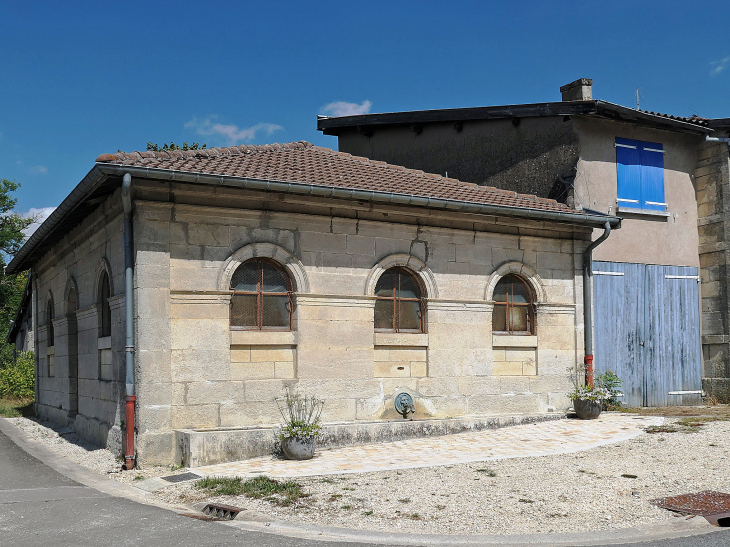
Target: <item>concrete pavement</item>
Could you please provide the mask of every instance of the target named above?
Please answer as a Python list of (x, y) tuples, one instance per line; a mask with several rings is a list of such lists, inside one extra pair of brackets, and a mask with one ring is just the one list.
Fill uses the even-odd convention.
[(567, 454), (627, 440), (644, 433), (644, 427), (662, 424), (663, 417), (610, 413), (603, 413), (598, 419), (589, 421), (574, 419), (558, 420), (450, 435), (410, 439), (401, 441), (335, 448), (317, 452), (313, 459), (304, 461), (278, 460), (270, 456), (194, 468), (189, 470), (202, 476), (233, 476), (250, 477), (263, 474), (277, 478), (285, 478), (384, 471), (400, 469), (449, 465), (514, 458)]

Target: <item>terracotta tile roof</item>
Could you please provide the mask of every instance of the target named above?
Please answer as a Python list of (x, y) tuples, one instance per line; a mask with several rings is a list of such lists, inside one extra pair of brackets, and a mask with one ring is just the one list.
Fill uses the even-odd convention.
[(470, 202), (474, 203), (562, 212), (577, 212), (565, 205), (552, 200), (474, 184), (351, 155), (301, 141), (281, 144), (247, 145), (190, 151), (169, 151), (104, 154), (97, 158), (97, 162), (156, 169), (318, 185), (319, 186), (375, 191)]

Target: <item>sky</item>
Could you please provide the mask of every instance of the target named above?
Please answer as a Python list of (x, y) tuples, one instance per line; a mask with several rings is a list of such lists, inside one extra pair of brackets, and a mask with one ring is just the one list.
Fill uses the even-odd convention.
[(0, 2), (0, 177), (20, 182), (17, 211), (42, 218), (63, 200), (93, 166), (98, 154), (146, 149), (147, 143), (207, 143), (208, 147), (306, 140), (320, 146), (337, 147), (336, 138), (316, 131), (317, 114), (335, 115), (560, 101), (559, 87), (580, 77), (593, 78), (593, 97), (635, 108), (637, 87), (643, 109), (685, 116), (730, 117), (730, 1), (666, 1), (436, 2), (259, 1), (215, 2), (46, 2)]

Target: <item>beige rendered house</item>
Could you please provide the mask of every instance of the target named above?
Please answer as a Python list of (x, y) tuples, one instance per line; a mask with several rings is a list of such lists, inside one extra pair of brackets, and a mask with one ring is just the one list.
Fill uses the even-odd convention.
[[(324, 399), (325, 445), (491, 427), (503, 422), (558, 417), (569, 407), (570, 371), (583, 361), (583, 255), (595, 228), (619, 224), (618, 217), (576, 210), (553, 200), (475, 185), (297, 142), (203, 150), (105, 154), (13, 259), (8, 271), (32, 270), (38, 415), (71, 425), (85, 436), (121, 452), (126, 430), (128, 434), (126, 456), (148, 463), (207, 463), (261, 454), (271, 449), (279, 416), (274, 400), (290, 388)], [(394, 411), (393, 400), (401, 392), (412, 396), (416, 419), (407, 422)]]

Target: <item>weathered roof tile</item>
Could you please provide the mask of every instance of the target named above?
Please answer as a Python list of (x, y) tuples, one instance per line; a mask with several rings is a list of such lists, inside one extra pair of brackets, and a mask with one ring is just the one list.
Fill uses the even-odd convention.
[(291, 143), (266, 145), (244, 145), (202, 150), (101, 154), (96, 162), (143, 166), (147, 168), (309, 184), (339, 188), (385, 192), (423, 197), (464, 201), (468, 202), (555, 211), (573, 211), (569, 207), (553, 200), (459, 181), (455, 179), (393, 165), (319, 147), (303, 141)]

